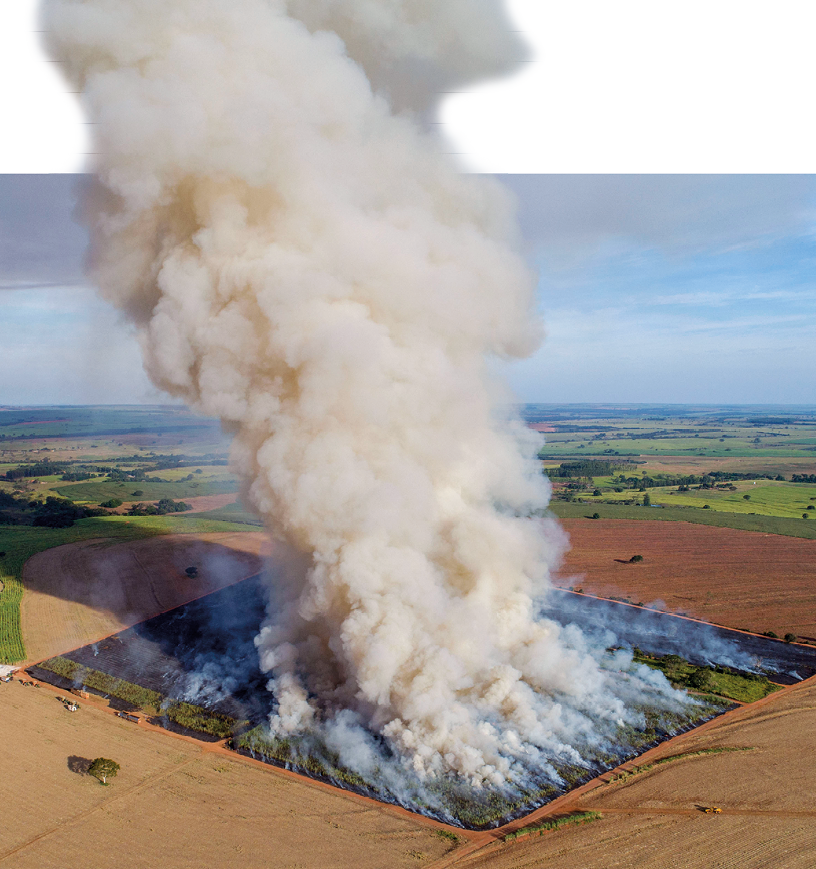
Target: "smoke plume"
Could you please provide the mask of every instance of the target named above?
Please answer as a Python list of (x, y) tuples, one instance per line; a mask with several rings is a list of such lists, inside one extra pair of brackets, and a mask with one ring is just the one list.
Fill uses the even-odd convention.
[(321, 728), (349, 763), (370, 749), (358, 730), (363, 725), (419, 776), (456, 772), (474, 783), (503, 783), (558, 758), (580, 759), (575, 746), (600, 743), (624, 723), (639, 723), (628, 701), (671, 689), (636, 670), (604, 666), (578, 630), (537, 618), (534, 600), (547, 590), (548, 572), (562, 548), (558, 530), (530, 516), (547, 503), (548, 488), (534, 461), (539, 438), (499, 410), (510, 398), (489, 373), (490, 360), (523, 357), (536, 349), (542, 332), (533, 308), (534, 279), (517, 252), (512, 203), (495, 180), (459, 174), (439, 141), (422, 127), (441, 87), (509, 69), (520, 51), (497, 2), (475, 0), (45, 0), (51, 55), (62, 59), (95, 127), (95, 179), (84, 208), (92, 231), (91, 272), (102, 293), (138, 327), (146, 370), (157, 386), (206, 414), (218, 416), (234, 437), (231, 461), (243, 480), (244, 494), (292, 556), (274, 582), (274, 601), (256, 644), (277, 703), (270, 725), (279, 734)]

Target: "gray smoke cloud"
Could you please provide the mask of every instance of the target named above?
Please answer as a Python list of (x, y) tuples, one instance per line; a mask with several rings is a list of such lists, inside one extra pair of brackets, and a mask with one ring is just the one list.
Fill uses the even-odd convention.
[(511, 399), (489, 372), (490, 360), (525, 357), (538, 346), (542, 330), (534, 312), (534, 278), (517, 251), (512, 201), (495, 180), (460, 175), (416, 115), (434, 104), (437, 84), (507, 70), (519, 53), (497, 1), (358, 0), (45, 0), (51, 54), (62, 59), (95, 125), (96, 179), (84, 206), (92, 234), (91, 272), (102, 293), (137, 324), (146, 369), (156, 385), (206, 414), (217, 415), (234, 435), (232, 463), (244, 482), (244, 496), (293, 555), (274, 583), (275, 603), (256, 643), (277, 704), (270, 725), (279, 735), (321, 727), (350, 764), (373, 750), (362, 728), (384, 740), (407, 767), (422, 776), (454, 772), (477, 784), (506, 782), (554, 757), (579, 757), (575, 747), (641, 719), (628, 701), (662, 692), (667, 704), (680, 702), (664, 681), (619, 661), (610, 667), (576, 630), (537, 618), (537, 604), (564, 544), (557, 526), (531, 517), (548, 502), (548, 486), (535, 461), (539, 438), (500, 411)]

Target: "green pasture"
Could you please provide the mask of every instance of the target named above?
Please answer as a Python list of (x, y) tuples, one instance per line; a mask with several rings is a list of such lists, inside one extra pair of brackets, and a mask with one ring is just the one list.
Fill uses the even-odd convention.
[(724, 444), (717, 439), (689, 438), (646, 440), (630, 439), (597, 441), (581, 440), (556, 441), (548, 439), (539, 452), (544, 458), (574, 458), (587, 456), (630, 458), (640, 456), (676, 456), (680, 457), (701, 456), (713, 458), (783, 458), (792, 457), (816, 459), (816, 448), (805, 445), (792, 444), (787, 441), (778, 448), (737, 443)]
[[(816, 523), (816, 485), (762, 480), (754, 485), (752, 481), (737, 481), (733, 483), (737, 490), (733, 492), (727, 489), (697, 489), (692, 487), (689, 492), (678, 492), (676, 487), (651, 487), (644, 492), (628, 489), (618, 492), (603, 487), (610, 486), (610, 478), (596, 478), (596, 486), (603, 492), (599, 497), (585, 491), (576, 495), (589, 504), (614, 503), (634, 499), (641, 501), (644, 494), (648, 494), (652, 505), (663, 505), (667, 507), (686, 507), (701, 509), (707, 504), (708, 510), (745, 515), (759, 515), (802, 520), (802, 513), (812, 513)], [(808, 510), (811, 505), (814, 509)]]
[[(202, 496), (237, 492), (238, 487), (234, 477), (220, 480), (196, 480), (185, 482), (180, 481), (159, 483), (142, 481), (114, 482), (84, 482), (72, 484), (65, 484), (54, 489), (58, 494), (75, 502), (100, 503), (115, 498), (124, 501), (156, 501), (166, 497), (176, 500)], [(160, 476), (165, 472), (155, 472)]]
[(583, 504), (575, 502), (554, 501), (549, 504), (549, 511), (560, 519), (591, 518), (596, 512), (601, 519), (652, 520), (661, 521), (682, 521), (696, 524), (775, 534), (816, 540), (816, 520), (794, 519), (764, 515), (751, 515), (691, 507), (654, 507), (632, 506), (600, 502)]
[(224, 521), (256, 526), (262, 526), (263, 522), (256, 514), (246, 510), (240, 502), (234, 502), (223, 507), (201, 513), (191, 514), (178, 514), (191, 519), (198, 518)]
[(20, 606), (24, 590), (21, 577), (24, 563), (35, 554), (56, 546), (96, 538), (123, 541), (168, 534), (232, 532), (254, 530), (253, 526), (236, 523), (176, 514), (172, 515), (139, 517), (111, 516), (78, 520), (72, 527), (58, 529), (28, 526), (0, 526), (0, 551), (5, 553), (0, 559), (0, 580), (4, 584), (0, 596), (0, 663), (14, 663), (25, 659), (20, 622)]
[[(226, 481), (235, 482), (235, 477), (226, 466), (208, 465), (203, 463), (198, 465), (154, 471), (145, 469), (149, 476), (157, 476), (172, 482), (182, 480), (191, 475), (195, 478), (190, 482), (202, 482)], [(145, 465), (149, 464), (150, 459), (144, 459)], [(198, 469), (202, 473), (197, 473)]]

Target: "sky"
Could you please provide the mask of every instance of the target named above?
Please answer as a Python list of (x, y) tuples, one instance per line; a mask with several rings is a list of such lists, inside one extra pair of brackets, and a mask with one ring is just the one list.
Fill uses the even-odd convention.
[[(812, 403), (811, 351), (816, 337), (816, 294), (813, 283), (816, 147), (816, 127), (802, 106), (810, 103), (809, 9), (795, 0), (769, 17), (764, 3), (683, 3), (511, 0), (508, 9), (532, 46), (531, 59), (518, 75), (447, 97), (439, 112), (442, 130), (465, 170), (498, 173), (517, 196), (526, 256), (539, 273), (539, 303), (548, 335), (540, 352), (506, 372), (520, 400), (540, 402)], [(164, 399), (144, 377), (133, 333), (83, 280), (81, 262), (86, 237), (71, 217), (77, 173), (87, 166), (89, 146), (81, 110), (37, 47), (35, 0), (0, 4), (0, 70), (15, 87), (0, 90), (0, 240), (0, 404), (157, 402)]]

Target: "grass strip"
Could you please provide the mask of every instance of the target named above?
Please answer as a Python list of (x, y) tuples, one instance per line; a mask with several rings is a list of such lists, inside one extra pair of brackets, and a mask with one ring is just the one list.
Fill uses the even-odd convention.
[(592, 518), (596, 512), (600, 519), (627, 519), (661, 521), (679, 521), (717, 527), (721, 527), (809, 539), (816, 539), (816, 521), (763, 515), (753, 515), (690, 507), (651, 507), (618, 505), (606, 503), (580, 503), (560, 501), (552, 501), (549, 506), (551, 513), (561, 519), (582, 518)]
[(42, 669), (56, 674), (72, 681), (78, 686), (83, 686), (117, 698), (135, 706), (156, 713), (160, 708), (164, 699), (161, 694), (102, 672), (88, 668), (64, 657), (59, 656), (41, 662), (37, 665)]
[(677, 655), (670, 654), (660, 657), (653, 657), (636, 648), (634, 652), (634, 661), (661, 671), (674, 686), (697, 692), (708, 698), (712, 696), (733, 700), (744, 703), (752, 703), (776, 691), (782, 687), (770, 681), (766, 676), (758, 674), (743, 675), (732, 671), (725, 667), (698, 667)]
[(148, 713), (165, 715), (170, 721), (190, 730), (222, 738), (231, 737), (237, 728), (247, 723), (191, 703), (166, 698), (160, 693), (80, 664), (62, 656), (58, 656), (39, 663), (38, 667), (72, 681), (78, 686), (87, 687), (124, 701)]
[(733, 752), (752, 751), (755, 747), (749, 746), (741, 747), (718, 747), (702, 749), (668, 756), (649, 763), (633, 767), (629, 770), (623, 771), (613, 776), (609, 783), (622, 783), (637, 775), (648, 772), (659, 766), (681, 760)]
[(549, 819), (540, 823), (525, 827), (504, 836), (503, 841), (506, 842), (512, 841), (521, 837), (535, 834), (542, 835), (547, 832), (553, 831), (572, 824), (582, 824), (591, 822), (603, 818), (600, 813), (592, 811), (574, 813), (563, 817)]

